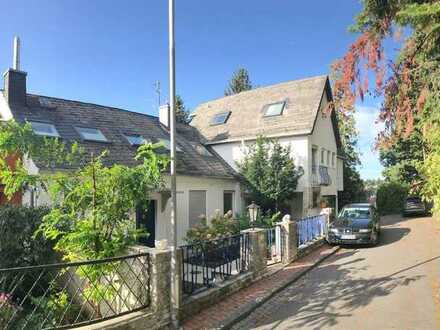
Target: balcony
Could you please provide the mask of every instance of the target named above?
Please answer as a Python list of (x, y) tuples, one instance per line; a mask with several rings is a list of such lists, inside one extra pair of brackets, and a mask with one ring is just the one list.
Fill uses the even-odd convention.
[(328, 167), (319, 165), (312, 165), (312, 186), (326, 186), (331, 185), (332, 181), (330, 176), (329, 174)]

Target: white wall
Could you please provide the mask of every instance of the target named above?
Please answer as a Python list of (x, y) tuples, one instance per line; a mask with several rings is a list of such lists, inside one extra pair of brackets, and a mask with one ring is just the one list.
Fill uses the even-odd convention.
[(337, 189), (338, 191), (342, 191), (344, 190), (343, 173), (343, 160), (342, 158), (338, 158), (337, 161), (337, 178), (338, 176)]
[[(230, 191), (234, 191), (234, 213), (239, 213), (242, 211), (240, 186), (238, 182), (234, 180), (187, 176), (177, 176), (177, 229), (178, 245), (184, 244), (184, 238), (189, 226), (189, 190), (206, 190), (206, 214), (209, 219), (218, 210), (223, 213), (223, 193), (225, 190)], [(162, 202), (159, 194), (155, 194), (152, 198), (157, 200), (156, 229), (156, 240), (161, 239), (170, 239), (170, 201), (168, 201), (164, 212), (161, 212)], [(166, 177), (167, 187), (169, 184), (169, 179)]]
[[(297, 191), (303, 191), (308, 184), (309, 168), (307, 159), (309, 158), (308, 154), (309, 144), (308, 137), (303, 135), (304, 136), (293, 136), (277, 138), (281, 145), (291, 147), (291, 153), (292, 157), (295, 161), (296, 166), (301, 166), (304, 170), (304, 174), (298, 182)], [(256, 140), (250, 139), (242, 142), (234, 142), (212, 145), (213, 149), (231, 166), (236, 170), (238, 170), (237, 163), (241, 161), (247, 150), (246, 146), (255, 143)]]
[(4, 120), (5, 121), (9, 120), (13, 118), (12, 113), (6, 100), (3, 93), (0, 92), (0, 120)]
[[(234, 213), (241, 213), (242, 209), (240, 185), (237, 181), (229, 179), (218, 179), (205, 177), (183, 176), (178, 175), (177, 178), (177, 237), (179, 246), (184, 244), (184, 238), (189, 227), (189, 190), (206, 190), (206, 215), (210, 217), (215, 214), (216, 210), (223, 212), (223, 191), (234, 191)], [(162, 212), (162, 199), (160, 193), (153, 193), (150, 198), (156, 201), (156, 226), (155, 240), (166, 239), (170, 240), (170, 200), (167, 201), (164, 212)], [(41, 189), (34, 193), (35, 206), (47, 205), (50, 206), (51, 202), (48, 193)], [(32, 160), (27, 159), (24, 163), (30, 174), (37, 174), (39, 171)], [(27, 190), (23, 196), (23, 205), (31, 205), (31, 193)], [(165, 186), (169, 189), (170, 184), (169, 176), (164, 178), (165, 182)]]
[[(313, 146), (318, 146), (318, 160), (317, 165), (320, 165), (328, 167), (328, 171), (331, 179), (331, 184), (328, 186), (321, 186), (321, 195), (337, 195), (337, 181), (338, 183), (337, 174), (337, 147), (332, 123), (330, 115), (323, 115), (321, 111), (320, 111), (317, 116), (315, 127), (310, 139), (311, 141), (310, 154)], [(321, 105), (321, 109), (325, 108), (328, 102), (325, 95)], [(325, 151), (324, 163), (321, 163), (321, 150)], [(327, 151), (330, 151), (330, 162), (327, 164)], [(332, 165), (332, 154), (335, 158), (335, 162)]]

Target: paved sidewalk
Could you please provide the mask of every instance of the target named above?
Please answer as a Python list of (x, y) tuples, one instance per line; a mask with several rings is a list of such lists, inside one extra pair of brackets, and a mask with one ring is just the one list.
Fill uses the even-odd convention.
[[(216, 329), (227, 328), (231, 326), (233, 322), (246, 316), (257, 307), (267, 300), (274, 294), (278, 292), (300, 277), (318, 263), (337, 251), (338, 247), (330, 247), (325, 245), (310, 253), (310, 254), (275, 272), (272, 270), (272, 274), (229, 296), (220, 302), (202, 311), (184, 322), (183, 327), (185, 330), (198, 329)], [(273, 269), (280, 266), (275, 265), (269, 268), (269, 272)]]

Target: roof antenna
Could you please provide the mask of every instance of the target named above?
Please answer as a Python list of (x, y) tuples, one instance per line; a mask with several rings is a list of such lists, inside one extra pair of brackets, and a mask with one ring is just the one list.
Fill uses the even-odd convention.
[(20, 69), (20, 38), (17, 36), (14, 37), (13, 56), (13, 69), (19, 71)]
[(159, 80), (157, 81), (156, 81), (154, 85), (155, 89), (156, 94), (157, 92), (158, 98), (158, 105), (160, 108), (161, 104), (161, 84)]

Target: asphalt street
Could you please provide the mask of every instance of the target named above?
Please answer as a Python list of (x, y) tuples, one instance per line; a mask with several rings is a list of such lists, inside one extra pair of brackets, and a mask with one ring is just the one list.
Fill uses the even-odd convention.
[(381, 217), (382, 231), (380, 245), (373, 247), (344, 247), (319, 266), (275, 296), (234, 327), (234, 329), (373, 329), (440, 329), (440, 225), (432, 218), (426, 217), (403, 218), (397, 215)]

